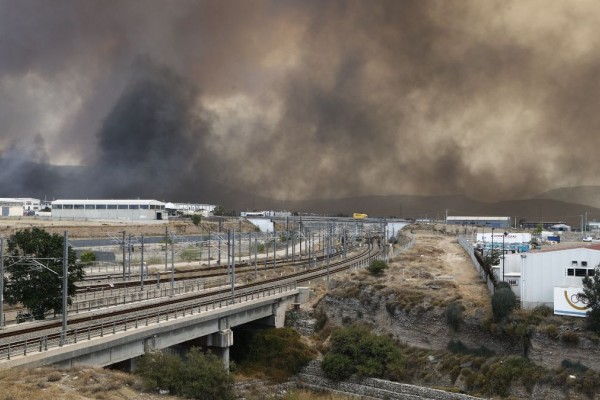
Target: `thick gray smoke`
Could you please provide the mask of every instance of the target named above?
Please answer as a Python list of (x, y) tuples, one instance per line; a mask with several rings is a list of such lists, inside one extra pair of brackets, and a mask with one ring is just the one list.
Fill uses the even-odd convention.
[[(486, 201), (526, 197), (555, 187), (600, 184), (595, 169), (600, 126), (600, 92), (596, 77), (600, 67), (600, 53), (596, 52), (600, 28), (593, 16), (600, 14), (600, 4), (594, 1), (397, 1), (176, 1), (111, 2), (64, 0), (0, 0), (0, 177), (3, 196), (135, 196), (184, 201), (209, 201), (225, 185), (263, 196), (286, 200), (378, 194), (463, 194)], [(71, 168), (43, 165), (75, 165)]]

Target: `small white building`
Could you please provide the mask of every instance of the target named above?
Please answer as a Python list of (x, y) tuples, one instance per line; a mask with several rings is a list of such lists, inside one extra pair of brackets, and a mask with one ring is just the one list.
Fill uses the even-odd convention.
[(18, 217), (23, 216), (23, 207), (22, 202), (15, 201), (11, 201), (11, 199), (0, 199), (0, 217)]
[(117, 220), (167, 220), (168, 216), (165, 207), (165, 203), (154, 200), (141, 199), (129, 200), (56, 200), (52, 202), (52, 218), (82, 219)]
[(0, 198), (0, 202), (16, 203), (20, 203), (22, 207), (21, 215), (22, 215), (28, 212), (38, 212), (41, 208), (41, 203), (40, 199), (32, 198)]
[(206, 217), (210, 216), (217, 205), (202, 204), (186, 203), (175, 203), (169, 202), (164, 205), (166, 209), (170, 214), (174, 215), (177, 213), (185, 214), (183, 215), (199, 214)]
[(493, 228), (510, 228), (511, 224), (511, 218), (506, 216), (446, 216), (446, 223), (455, 225), (472, 226), (479, 226)]
[(564, 293), (575, 293), (583, 288), (582, 279), (587, 275), (593, 275), (595, 267), (600, 265), (600, 245), (586, 245), (567, 249), (558, 249), (552, 248), (543, 251), (515, 254), (506, 254), (504, 260), (500, 260), (500, 264), (494, 267), (495, 272), (501, 282), (503, 280), (509, 283), (513, 291), (520, 299), (522, 308), (529, 309), (540, 305), (544, 305), (555, 308), (555, 313), (562, 314), (585, 316), (585, 312), (556, 312), (561, 310), (557, 309), (557, 300), (555, 296), (555, 292), (564, 297)]

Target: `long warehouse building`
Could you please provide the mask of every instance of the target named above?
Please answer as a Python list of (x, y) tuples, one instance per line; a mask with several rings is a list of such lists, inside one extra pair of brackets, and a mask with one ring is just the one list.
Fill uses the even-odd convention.
[(168, 214), (165, 209), (165, 203), (154, 200), (140, 199), (133, 200), (56, 200), (52, 202), (52, 218), (79, 219), (118, 220), (164, 220), (168, 219)]

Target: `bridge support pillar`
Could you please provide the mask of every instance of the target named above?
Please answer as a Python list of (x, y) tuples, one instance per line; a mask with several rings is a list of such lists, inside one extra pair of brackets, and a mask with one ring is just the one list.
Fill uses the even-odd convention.
[(230, 363), (229, 356), (229, 349), (233, 344), (233, 331), (229, 327), (229, 322), (227, 318), (223, 318), (219, 320), (219, 331), (206, 337), (206, 344), (208, 347), (219, 348), (224, 365), (225, 368), (228, 372)]

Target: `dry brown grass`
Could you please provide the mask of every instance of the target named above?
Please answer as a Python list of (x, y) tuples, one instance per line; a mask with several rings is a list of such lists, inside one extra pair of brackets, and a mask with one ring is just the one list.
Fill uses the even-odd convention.
[(416, 239), (414, 246), (406, 252), (396, 255), (389, 264), (389, 268), (383, 277), (374, 277), (363, 271), (351, 273), (347, 278), (339, 278), (330, 294), (343, 298), (363, 299), (365, 293), (373, 292), (382, 294), (387, 298), (386, 308), (390, 313), (399, 310), (409, 311), (413, 310), (422, 311), (437, 307), (443, 308), (455, 301), (463, 303), (467, 315), (481, 309), (489, 311), (490, 295), (473, 266), (454, 236), (443, 235), (430, 230), (415, 231)]
[(17, 368), (0, 370), (0, 400), (20, 400), (24, 399), (55, 400), (61, 399), (70, 400), (95, 399), (102, 400), (116, 400), (121, 399), (138, 400), (152, 398), (157, 398), (173, 400), (178, 398), (170, 396), (162, 396), (152, 393), (141, 393), (142, 386), (140, 381), (133, 375), (122, 372), (106, 370), (99, 368), (86, 367), (63, 370), (51, 367), (29, 369)]

